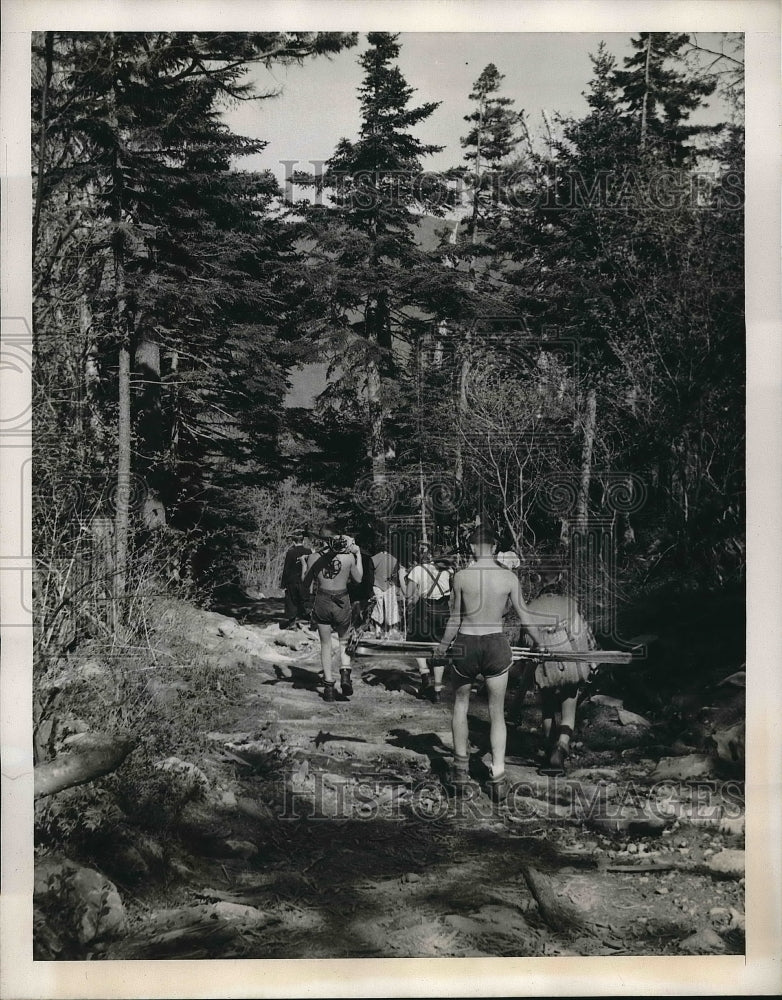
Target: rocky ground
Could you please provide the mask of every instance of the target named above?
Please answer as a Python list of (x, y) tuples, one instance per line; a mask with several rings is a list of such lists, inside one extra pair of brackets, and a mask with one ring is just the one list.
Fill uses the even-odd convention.
[[(488, 712), (482, 692), (473, 694), (470, 722), (474, 786), (465, 797), (451, 798), (441, 780), (451, 754), (449, 693), (437, 705), (418, 698), (414, 661), (366, 658), (353, 662), (354, 695), (323, 703), (316, 636), (308, 630), (280, 630), (281, 601), (263, 600), (232, 607), (232, 617), (161, 599), (153, 644), (159, 661), (186, 662), (196, 650), (234, 672), (232, 686), (217, 712), (194, 717), (197, 732), (182, 752), (154, 762), (159, 772), (190, 791), (164, 830), (138, 827), (101, 854), (93, 847), (70, 858), (42, 844), (36, 878), (36, 946), (38, 957), (148, 958), (244, 957), (248, 958), (738, 954), (744, 951), (742, 672), (713, 685), (703, 721), (644, 717), (641, 708), (598, 689), (585, 701), (567, 776), (556, 780), (539, 776), (538, 706), (529, 692), (509, 725), (508, 772), (513, 788), (505, 805), (493, 806), (481, 788), (488, 773)], [(149, 677), (157, 699), (193, 698), (194, 678), (156, 682), (153, 668)], [(61, 924), (64, 899), (73, 924), (66, 935)]]

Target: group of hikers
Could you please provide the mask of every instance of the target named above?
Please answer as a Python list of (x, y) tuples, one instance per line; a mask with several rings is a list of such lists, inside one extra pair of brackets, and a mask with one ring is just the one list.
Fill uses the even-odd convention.
[[(490, 720), (491, 772), (486, 789), (493, 800), (502, 802), (508, 791), (505, 769), (506, 732), (505, 699), (514, 654), (502, 621), (510, 606), (520, 624), (526, 644), (538, 650), (555, 648), (588, 649), (589, 632), (573, 603), (554, 592), (560, 574), (549, 575), (536, 599), (525, 604), (517, 572), (521, 562), (515, 551), (502, 550), (493, 531), (480, 524), (469, 533), (467, 558), (435, 557), (427, 544), (419, 546), (415, 563), (408, 571), (381, 542), (374, 556), (361, 548), (352, 536), (324, 528), (318, 537), (300, 533), (286, 554), (282, 583), (285, 590), (285, 627), (308, 622), (318, 630), (325, 702), (335, 701), (334, 632), (339, 640), (339, 680), (342, 696), (352, 696), (351, 662), (345, 647), (351, 625), (371, 628), (376, 636), (435, 643), (431, 656), (416, 656), (420, 679), (419, 695), (436, 703), (440, 698), (448, 666), (454, 699), (452, 725), (454, 756), (448, 779), (456, 791), (469, 786), (468, 711), (472, 691), (482, 677), (487, 694)], [(588, 677), (589, 663), (541, 663), (529, 662), (541, 692), (546, 761), (540, 771), (550, 775), (563, 774), (573, 732), (579, 684)]]

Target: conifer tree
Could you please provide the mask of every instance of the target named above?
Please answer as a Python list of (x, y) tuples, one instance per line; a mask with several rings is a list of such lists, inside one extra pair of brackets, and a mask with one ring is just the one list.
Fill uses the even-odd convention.
[(639, 147), (642, 151), (655, 153), (667, 162), (680, 165), (687, 155), (686, 140), (704, 129), (686, 123), (690, 115), (716, 88), (716, 82), (705, 75), (688, 71), (683, 61), (690, 38), (686, 33), (642, 32), (630, 41), (636, 52), (624, 59), (624, 69), (613, 71), (614, 82), (622, 91), (624, 104), (637, 125)]
[(365, 396), (369, 457), (374, 482), (384, 482), (386, 471), (386, 424), (390, 403), (384, 383), (394, 372), (394, 337), (409, 337), (410, 319), (405, 310), (413, 302), (425, 300), (426, 275), (415, 271), (424, 259), (413, 238), (418, 216), (415, 210), (427, 205), (437, 212), (443, 196), (438, 184), (426, 177), (421, 160), (442, 147), (421, 142), (410, 131), (431, 116), (439, 104), (431, 102), (410, 106), (415, 89), (408, 85), (395, 61), (400, 51), (397, 35), (383, 32), (368, 33), (369, 49), (358, 59), (365, 73), (359, 91), (361, 124), (357, 140), (342, 138), (321, 177), (298, 175), (297, 181), (329, 192), (326, 206), (312, 206), (307, 212), (316, 246), (312, 256), (318, 260), (330, 306), (324, 333), (343, 369), (343, 388)]
[[(221, 511), (210, 492), (220, 477), (221, 461), (229, 455), (239, 477), (250, 469), (257, 475), (276, 450), (275, 426), (294, 352), (289, 343), (296, 305), (290, 272), (295, 255), (290, 231), (268, 212), (278, 190), (271, 175), (251, 175), (230, 169), (234, 159), (263, 150), (265, 143), (232, 134), (220, 117), (225, 101), (257, 99), (246, 73), (250, 62), (295, 61), (320, 52), (337, 51), (354, 40), (348, 36), (310, 33), (66, 33), (35, 40), (45, 65), (40, 100), (33, 100), (38, 169), (34, 218), (39, 307), (47, 294), (56, 301), (63, 247), (77, 235), (86, 256), (75, 272), (81, 305), (90, 313), (87, 324), (105, 414), (116, 413), (117, 480), (115, 518), (117, 595), (122, 595), (127, 563), (131, 472), (140, 475), (172, 505), (184, 493), (201, 499), (187, 514), (191, 524), (207, 511), (219, 524)], [(56, 220), (61, 205), (76, 207), (77, 225)], [(35, 336), (44, 340), (56, 312), (45, 321), (39, 308)]]
[(484, 68), (468, 97), (478, 105), (464, 120), (472, 125), (468, 134), (461, 138), (461, 144), (465, 151), (464, 158), (472, 168), (473, 202), (470, 229), (470, 241), (475, 244), (480, 210), (481, 193), (487, 185), (497, 184), (499, 171), (502, 165), (513, 153), (520, 140), (516, 130), (519, 122), (519, 114), (512, 111), (513, 99), (498, 95), (504, 77), (491, 62)]

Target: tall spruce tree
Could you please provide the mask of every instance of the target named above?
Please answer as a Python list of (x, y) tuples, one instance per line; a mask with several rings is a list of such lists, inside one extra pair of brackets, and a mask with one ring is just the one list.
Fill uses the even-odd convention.
[(613, 80), (622, 91), (624, 104), (637, 125), (639, 148), (647, 153), (653, 153), (667, 162), (680, 165), (687, 155), (686, 140), (703, 131), (702, 127), (687, 124), (690, 115), (716, 88), (716, 82), (707, 75), (689, 71), (683, 61), (690, 38), (686, 33), (642, 32), (630, 41), (636, 52), (624, 59), (624, 69), (614, 71)]
[[(296, 306), (290, 269), (295, 256), (290, 231), (269, 214), (270, 202), (278, 194), (273, 177), (232, 171), (232, 161), (263, 149), (266, 143), (232, 134), (220, 117), (226, 101), (257, 99), (246, 73), (251, 62), (296, 61), (320, 52), (337, 51), (354, 38), (329, 34), (70, 33), (42, 38), (43, 86), (34, 93), (34, 119), (39, 121), (35, 213), (36, 271), (40, 295), (57, 296), (52, 284), (64, 245), (78, 233), (87, 257), (77, 273), (91, 343), (90, 350), (103, 398), (116, 415), (117, 478), (115, 523), (117, 595), (122, 595), (127, 564), (131, 471), (141, 475), (171, 503), (199, 496), (186, 515), (192, 523), (207, 513), (219, 524), (221, 512), (213, 491), (229, 456), (232, 468), (259, 473), (275, 452), (275, 426), (293, 353), (289, 343)], [(60, 206), (80, 203), (78, 224), (72, 229)], [(40, 220), (53, 208), (62, 216), (51, 231)], [(45, 324), (37, 322), (36, 336), (46, 340)]]
[(365, 75), (359, 90), (361, 124), (357, 141), (342, 138), (320, 177), (298, 175), (298, 182), (328, 192), (326, 205), (312, 207), (306, 212), (315, 244), (311, 257), (317, 264), (329, 304), (324, 336), (342, 370), (342, 384), (348, 393), (362, 393), (366, 403), (367, 449), (374, 483), (385, 481), (387, 444), (386, 425), (390, 404), (384, 382), (394, 373), (394, 339), (409, 337), (410, 320), (406, 307), (426, 298), (419, 266), (425, 260), (415, 241), (416, 209), (429, 205), (437, 212), (443, 196), (438, 184), (424, 173), (422, 159), (442, 148), (421, 142), (410, 131), (431, 116), (439, 104), (434, 101), (411, 107), (414, 88), (408, 85), (395, 61), (400, 51), (397, 34), (373, 31), (366, 36), (370, 47), (358, 59)]
[[(587, 95), (589, 113), (580, 120), (565, 120), (534, 206), (513, 214), (511, 227), (495, 236), (500, 249), (514, 257), (512, 308), (528, 310), (536, 322), (577, 340), (582, 374), (586, 380), (583, 414), (584, 444), (594, 424), (592, 463), (597, 469), (637, 469), (650, 485), (650, 504), (637, 545), (666, 554), (666, 560), (655, 564), (657, 573), (671, 572), (671, 567), (706, 580), (720, 572), (706, 535), (696, 536), (695, 523), (703, 531), (705, 517), (723, 523), (728, 509), (735, 525), (737, 466), (727, 459), (725, 480), (704, 471), (717, 459), (712, 428), (718, 427), (731, 455), (741, 439), (739, 426), (727, 426), (724, 398), (740, 393), (742, 369), (725, 363), (730, 350), (740, 359), (743, 322), (736, 281), (725, 279), (724, 266), (740, 277), (740, 205), (731, 204), (731, 180), (706, 189), (692, 168), (693, 154), (684, 143), (694, 132), (678, 118), (680, 94), (667, 100), (668, 114), (658, 118), (647, 109), (647, 145), (640, 143), (641, 99), (629, 110), (609, 53), (602, 47), (593, 59), (594, 76)], [(588, 483), (585, 471), (586, 446), (582, 454), (580, 516), (600, 499), (599, 480)], [(666, 83), (681, 81), (685, 69), (675, 65), (666, 69)], [(695, 109), (694, 96), (709, 89), (700, 87), (687, 98), (686, 109)], [(691, 164), (678, 172), (668, 169), (673, 162)], [(632, 526), (624, 525), (626, 539), (633, 540)], [(678, 51), (678, 41), (663, 51)]]
[(474, 192), (470, 228), (470, 239), (473, 244), (476, 240), (482, 193), (487, 187), (497, 189), (500, 168), (514, 152), (521, 138), (518, 133), (519, 113), (512, 111), (513, 99), (498, 95), (504, 77), (494, 64), (490, 62), (477, 79), (469, 96), (470, 100), (476, 102), (476, 109), (463, 119), (472, 126), (467, 135), (461, 138), (461, 144), (465, 151), (464, 157), (470, 166), (471, 180)]

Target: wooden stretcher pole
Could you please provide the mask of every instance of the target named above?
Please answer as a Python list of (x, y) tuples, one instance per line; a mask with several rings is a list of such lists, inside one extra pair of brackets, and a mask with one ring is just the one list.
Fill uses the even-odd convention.
[[(514, 660), (528, 659), (553, 662), (565, 661), (601, 664), (626, 664), (640, 658), (629, 652), (615, 650), (561, 651), (537, 651), (523, 647), (511, 647)], [(434, 642), (395, 641), (364, 639), (359, 638), (354, 644), (352, 652), (359, 656), (377, 655), (427, 657), (433, 653), (438, 644)]]

